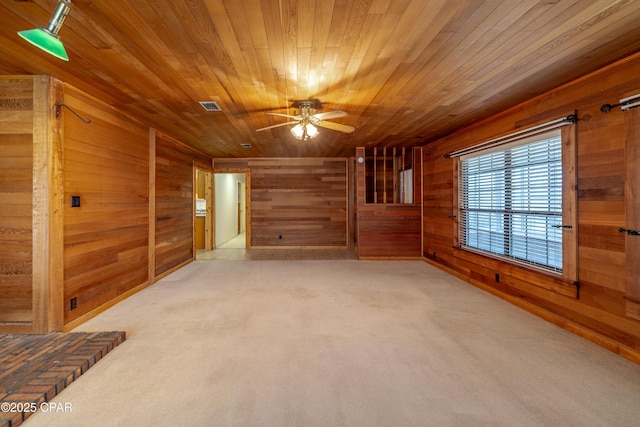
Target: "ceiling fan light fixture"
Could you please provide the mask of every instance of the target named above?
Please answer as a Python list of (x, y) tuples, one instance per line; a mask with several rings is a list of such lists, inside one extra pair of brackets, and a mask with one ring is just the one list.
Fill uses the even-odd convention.
[(72, 0), (58, 0), (58, 5), (51, 18), (47, 27), (42, 27), (30, 30), (20, 31), (18, 35), (33, 45), (58, 58), (66, 61), (70, 60), (62, 43), (59, 39), (58, 33), (70, 9), (68, 5)]
[(296, 139), (302, 139), (304, 132), (303, 126), (299, 123), (292, 128), (290, 130), (293, 135)]
[(354, 126), (328, 121), (330, 119), (343, 117), (348, 115), (345, 111), (339, 110), (316, 113), (311, 101), (302, 101), (297, 103), (301, 111), (298, 115), (294, 115), (271, 112), (265, 114), (288, 118), (290, 121), (260, 128), (255, 130), (258, 132), (280, 127), (294, 125), (289, 130), (296, 139), (305, 141), (317, 137), (319, 134), (318, 126), (343, 133), (351, 133), (355, 130)]
[(314, 138), (319, 135), (319, 131), (317, 129), (314, 125), (309, 123), (305, 124), (301, 123), (297, 123), (293, 128), (289, 129), (296, 139), (305, 141), (306, 140)]
[(309, 138), (315, 138), (319, 133), (318, 129), (312, 124), (307, 124), (306, 127), (306, 132)]

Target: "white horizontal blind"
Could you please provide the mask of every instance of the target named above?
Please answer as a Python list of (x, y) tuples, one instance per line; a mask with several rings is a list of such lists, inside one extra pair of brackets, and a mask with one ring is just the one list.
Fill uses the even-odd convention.
[(506, 258), (556, 272), (562, 272), (562, 149), (560, 133), (556, 131), (533, 142), (526, 142), (497, 151), (475, 154), (460, 159), (459, 222), (459, 239), (461, 246)]

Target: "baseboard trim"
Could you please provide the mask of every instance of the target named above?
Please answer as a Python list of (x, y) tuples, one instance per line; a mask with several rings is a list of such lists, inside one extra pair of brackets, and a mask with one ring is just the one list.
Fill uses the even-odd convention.
[(281, 245), (275, 246), (251, 246), (250, 249), (269, 250), (312, 250), (346, 250), (348, 246), (287, 246), (279, 246)]
[(153, 283), (154, 283), (163, 278), (182, 268), (190, 263), (195, 260), (195, 258), (191, 258), (191, 259), (184, 261), (168, 270), (163, 272), (158, 275), (154, 277)]
[(543, 308), (522, 300), (512, 295), (507, 294), (476, 280), (471, 279), (456, 271), (448, 267), (438, 263), (428, 258), (422, 257), (423, 261), (460, 279), (492, 294), (541, 318), (574, 334), (594, 343), (635, 363), (640, 365), (640, 351), (627, 346), (556, 314), (549, 311)]
[(108, 301), (92, 310), (65, 324), (63, 328), (63, 332), (68, 332), (79, 326), (87, 321), (103, 312), (131, 296), (148, 287), (159, 280), (185, 266), (193, 261), (193, 259), (189, 259), (166, 271), (155, 277), (151, 280), (145, 282)]
[(33, 326), (31, 322), (24, 323), (12, 322), (4, 322), (0, 324), (0, 334), (33, 334)]

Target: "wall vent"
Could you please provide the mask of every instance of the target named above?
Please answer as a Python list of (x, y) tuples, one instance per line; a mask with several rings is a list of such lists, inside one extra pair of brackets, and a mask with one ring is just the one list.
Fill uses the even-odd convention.
[(212, 101), (200, 101), (199, 104), (207, 111), (222, 111), (220, 107), (216, 102)]
[(242, 146), (240, 147), (247, 148), (252, 148), (252, 145), (248, 143), (244, 143), (240, 144)]

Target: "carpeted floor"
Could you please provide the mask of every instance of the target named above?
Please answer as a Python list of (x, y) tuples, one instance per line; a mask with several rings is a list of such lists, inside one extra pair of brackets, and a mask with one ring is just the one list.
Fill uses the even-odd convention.
[[(35, 411), (58, 411), (58, 405), (50, 403), (53, 398), (101, 359), (110, 351), (125, 340), (125, 332), (105, 332), (101, 333), (54, 333), (43, 335), (0, 335), (0, 427), (17, 427)], [(61, 405), (60, 410), (72, 410), (72, 405)]]
[(25, 422), (26, 427), (85, 426), (89, 425), (114, 426), (479, 426), (636, 426), (640, 417), (640, 366), (620, 357), (455, 278), (420, 261), (196, 261), (82, 325), (77, 331), (126, 330), (128, 339), (102, 363), (96, 365), (52, 400), (61, 404), (73, 404), (73, 412), (38, 412)]
[(253, 248), (249, 249), (235, 248), (219, 248), (211, 251), (197, 250), (197, 260), (222, 261), (240, 261), (259, 260), (263, 261), (268, 260), (347, 260), (354, 260), (358, 258), (355, 253), (347, 249), (314, 249), (304, 248), (294, 249), (290, 248), (284, 249), (280, 248), (268, 249), (257, 249)]

